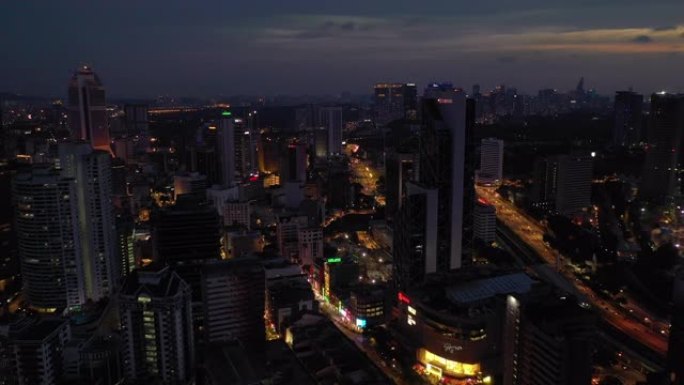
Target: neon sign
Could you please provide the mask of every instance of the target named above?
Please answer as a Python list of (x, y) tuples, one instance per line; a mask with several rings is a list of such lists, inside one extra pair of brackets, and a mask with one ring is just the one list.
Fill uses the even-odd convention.
[(329, 258), (327, 259), (327, 263), (340, 263), (342, 262), (341, 257), (335, 257), (333, 258)]
[(398, 292), (398, 298), (399, 302), (405, 303), (406, 304), (410, 304), (411, 302), (409, 297), (407, 296), (402, 292)]

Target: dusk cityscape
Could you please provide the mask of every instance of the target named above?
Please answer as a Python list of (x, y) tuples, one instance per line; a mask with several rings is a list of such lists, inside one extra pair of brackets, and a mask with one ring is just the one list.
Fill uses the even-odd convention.
[(309, 0), (89, 2), (27, 0), (0, 5), (0, 278), (0, 385), (684, 385), (684, 3), (680, 0), (494, 0), (478, 2), (435, 0), (315, 1)]

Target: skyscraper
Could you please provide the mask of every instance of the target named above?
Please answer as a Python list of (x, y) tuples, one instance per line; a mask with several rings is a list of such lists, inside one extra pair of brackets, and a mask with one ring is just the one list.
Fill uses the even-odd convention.
[(437, 272), (438, 264), (438, 194), (438, 188), (428, 188), (420, 184), (408, 182), (406, 186), (406, 197), (395, 221), (395, 227), (393, 241), (395, 283), (399, 289), (405, 290), (424, 281), (425, 275)]
[(492, 138), (486, 138), (481, 140), (480, 167), (477, 177), (478, 183), (487, 185), (498, 184), (502, 182), (503, 178), (503, 170), (504, 144), (503, 140)]
[(387, 218), (393, 218), (401, 208), (406, 197), (406, 184), (411, 181), (416, 181), (418, 174), (418, 157), (416, 153), (396, 150), (390, 152), (385, 163), (386, 189), (386, 201), (385, 212)]
[(593, 171), (593, 159), (587, 156), (559, 155), (538, 160), (535, 165), (535, 182), (532, 195), (533, 203), (536, 207), (566, 215), (576, 214), (591, 205), (591, 190)]
[(580, 307), (574, 298), (563, 294), (556, 293), (548, 288), (541, 287), (528, 296), (508, 295), (506, 302), (506, 313), (504, 337), (504, 385), (533, 384), (586, 385), (592, 384), (592, 356), (596, 325), (595, 318), (591, 311)]
[(490, 244), (495, 241), (496, 233), (496, 208), (485, 201), (479, 198), (474, 209), (474, 238), (478, 239), (486, 244)]
[(206, 261), (220, 259), (220, 219), (215, 209), (210, 204), (198, 200), (191, 196), (179, 195), (175, 205), (160, 209), (152, 214), (152, 225), (153, 253), (155, 260), (168, 264), (175, 268), (183, 279), (193, 288), (193, 301), (201, 301), (200, 290), (199, 264)]
[(72, 178), (62, 178), (55, 170), (35, 167), (30, 172), (20, 173), (14, 178), (12, 194), (16, 210), (16, 232), (23, 282), (23, 291), (32, 307), (53, 311), (82, 304), (86, 299), (78, 215), (77, 213), (78, 201), (76, 181)]
[(618, 91), (615, 96), (614, 107), (615, 119), (612, 136), (612, 144), (615, 146), (630, 146), (638, 144), (642, 138), (643, 100), (643, 95), (635, 93), (631, 91)]
[(306, 182), (307, 178), (307, 169), (308, 161), (307, 146), (304, 142), (293, 142), (288, 144), (282, 160), (280, 169), (281, 183), (294, 182)]
[(395, 120), (404, 119), (415, 120), (417, 117), (417, 91), (415, 83), (377, 83), (374, 88), (375, 118), (376, 123), (383, 125)]
[(639, 193), (644, 198), (660, 201), (667, 197), (677, 193), (681, 185), (680, 176), (677, 171), (682, 163), (682, 141), (684, 137), (684, 95), (679, 95), (660, 93), (651, 95), (651, 109), (647, 134), (647, 140), (645, 166)]
[(76, 194), (78, 221), (80, 235), (84, 280), (87, 298), (97, 300), (109, 295), (113, 290), (121, 274), (120, 261), (118, 257), (115, 221), (112, 202), (111, 155), (107, 152), (100, 150), (93, 150), (88, 143), (60, 143), (59, 148), (59, 165), (63, 177), (76, 179)]
[(319, 110), (319, 125), (327, 130), (327, 145), (328, 155), (336, 155), (342, 153), (342, 147), (343, 111), (341, 107), (321, 107)]
[(190, 288), (171, 268), (152, 265), (135, 271), (128, 276), (119, 293), (119, 309), (123, 342), (123, 365), (125, 378), (130, 381), (141, 381), (160, 380), (165, 384), (187, 384), (193, 377), (194, 355), (191, 308)]
[(148, 137), (149, 135), (148, 106), (143, 104), (124, 104), (125, 124), (126, 132), (128, 136), (137, 136)]
[(263, 346), (265, 339), (264, 315), (265, 295), (265, 274), (263, 266), (255, 259), (249, 258), (237, 258), (235, 259), (206, 264), (202, 271), (202, 294), (204, 301), (205, 338), (207, 342), (218, 342), (237, 339), (245, 346), (258, 350)]
[(111, 152), (106, 109), (105, 90), (98, 76), (87, 66), (83, 66), (76, 71), (69, 84), (68, 93), (68, 112), (69, 124), (73, 138), (79, 140), (84, 140), (91, 144), (93, 148), (106, 151)]
[(469, 257), (469, 251), (472, 241), (472, 212), (475, 201), (472, 132), (474, 121), (474, 102), (466, 98), (465, 92), (455, 90), (451, 84), (433, 84), (426, 89), (423, 104), (423, 125), (421, 131), (420, 156), (420, 182), (426, 186), (438, 189), (438, 255), (442, 256), (438, 264), (438, 271), (444, 271), (460, 268)]
[(220, 166), (220, 181), (223, 185), (232, 186), (235, 184), (235, 130), (231, 112), (227, 111), (224, 111), (219, 122), (217, 143)]
[(427, 274), (458, 269), (470, 262), (473, 236), (474, 176), (472, 133), (474, 122), (474, 101), (466, 99), (465, 93), (454, 89), (451, 84), (433, 84), (426, 89), (422, 107), (423, 121), (420, 138), (420, 173), (418, 183), (408, 183), (407, 195), (395, 223), (395, 260), (398, 286), (403, 289), (421, 282)]

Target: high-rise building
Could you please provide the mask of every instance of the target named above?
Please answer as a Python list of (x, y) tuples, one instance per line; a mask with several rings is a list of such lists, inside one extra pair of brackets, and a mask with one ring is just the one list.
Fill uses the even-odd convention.
[(593, 158), (586, 156), (560, 155), (538, 160), (535, 166), (535, 184), (532, 195), (534, 206), (545, 210), (557, 212), (564, 215), (572, 215), (580, 212), (591, 204), (591, 190), (593, 171)]
[(492, 185), (501, 183), (503, 179), (503, 172), (504, 144), (503, 140), (492, 138), (486, 138), (481, 140), (480, 167), (477, 177), (477, 181), (479, 184)]
[(194, 345), (192, 323), (190, 286), (169, 268), (153, 264), (145, 268), (136, 270), (128, 276), (119, 293), (119, 309), (121, 324), (121, 334), (123, 338), (123, 365), (125, 378), (130, 381), (148, 381), (159, 380), (166, 384), (188, 384), (193, 377), (194, 357)]
[(590, 310), (580, 307), (575, 299), (569, 296), (538, 288), (536, 293), (526, 296), (508, 295), (506, 302), (506, 318), (504, 324), (504, 385), (531, 384), (588, 385), (592, 384), (592, 355), (596, 326), (594, 316)]
[(408, 183), (406, 198), (395, 223), (394, 250), (398, 286), (403, 289), (422, 282), (426, 274), (457, 269), (470, 262), (473, 236), (474, 178), (472, 131), (474, 123), (474, 102), (466, 98), (463, 92), (455, 89), (451, 84), (433, 84), (426, 89), (422, 107), (423, 123), (420, 138), (420, 168), (419, 183)]
[(386, 200), (385, 213), (388, 218), (393, 218), (401, 208), (406, 195), (406, 185), (407, 183), (418, 179), (418, 155), (412, 152), (401, 152), (397, 150), (389, 153), (385, 163), (386, 187)]
[(17, 381), (19, 385), (55, 385), (63, 382), (63, 354), (64, 346), (70, 338), (70, 328), (68, 322), (56, 319), (50, 320), (45, 319), (24, 329), (13, 339), (14, 358), (16, 369)]
[(455, 90), (451, 84), (433, 84), (426, 89), (423, 104), (423, 126), (421, 130), (420, 157), (420, 183), (430, 188), (438, 188), (438, 200), (437, 253), (440, 257), (438, 264), (438, 271), (446, 271), (460, 268), (463, 264), (468, 262), (472, 240), (472, 212), (475, 201), (474, 184), (474, 167), (472, 133), (474, 122), (474, 102), (467, 99), (464, 92)]
[(615, 119), (612, 136), (612, 144), (615, 146), (630, 146), (638, 144), (642, 138), (643, 102), (643, 95), (635, 93), (631, 91), (618, 91), (615, 96), (614, 109)]
[(639, 193), (643, 198), (655, 200), (662, 200), (668, 196), (679, 193), (681, 184), (679, 171), (681, 167), (683, 154), (682, 143), (684, 139), (684, 95), (679, 95), (660, 93), (651, 95), (651, 108), (646, 141), (646, 153), (645, 166)]
[(675, 278), (673, 284), (673, 307), (667, 359), (667, 369), (673, 385), (684, 385), (684, 349), (684, 271), (680, 271)]
[(153, 227), (154, 253), (156, 260), (167, 262), (171, 264), (189, 262), (195, 260), (205, 260), (218, 259), (219, 251), (220, 227), (218, 215), (211, 205), (189, 197), (185, 197), (181, 195), (175, 205), (166, 207), (155, 212), (152, 217)]
[(438, 198), (438, 188), (428, 188), (415, 183), (406, 183), (406, 197), (396, 219), (393, 241), (395, 283), (401, 290), (405, 290), (422, 282), (427, 274), (436, 273), (438, 268)]
[(395, 120), (404, 119), (415, 120), (417, 117), (417, 89), (415, 83), (377, 83), (374, 88), (375, 116), (375, 121), (379, 124), (383, 125)]
[(306, 182), (307, 162), (307, 147), (305, 143), (292, 143), (288, 145), (286, 153), (286, 160), (281, 168), (281, 182)]
[(115, 220), (112, 202), (112, 192), (111, 155), (107, 152), (100, 150), (93, 150), (89, 144), (83, 143), (60, 143), (59, 148), (59, 166), (64, 177), (76, 179), (76, 194), (78, 222), (80, 235), (84, 280), (87, 298), (94, 300), (99, 300), (113, 292), (121, 273), (121, 266), (118, 259)]
[(20, 173), (14, 178), (12, 194), (16, 210), (15, 218), (17, 239), (23, 282), (23, 292), (31, 306), (53, 311), (82, 304), (87, 298), (85, 288), (81, 247), (82, 243), (79, 229), (77, 184), (73, 178), (63, 178), (54, 170), (35, 167), (30, 172)]
[(190, 195), (199, 200), (203, 200), (207, 194), (208, 185), (207, 176), (195, 172), (190, 173), (186, 173), (174, 175), (174, 199), (177, 199), (181, 195)]
[(106, 151), (111, 153), (107, 116), (105, 94), (105, 90), (98, 76), (87, 66), (83, 66), (76, 71), (69, 84), (68, 93), (68, 109), (69, 125), (72, 133), (72, 137), (77, 140), (84, 140), (91, 144), (93, 148)]
[(235, 172), (236, 168), (235, 161), (235, 129), (232, 117), (232, 113), (228, 111), (224, 111), (219, 122), (217, 143), (218, 147), (218, 152), (220, 164), (220, 182), (227, 186), (231, 186), (235, 184), (236, 177)]
[(474, 209), (474, 238), (478, 239), (486, 244), (490, 244), (495, 241), (496, 235), (496, 210), (494, 206), (479, 198)]
[(255, 259), (245, 257), (206, 264), (202, 271), (202, 293), (204, 300), (205, 340), (210, 343), (237, 339), (245, 346), (258, 351), (264, 345), (265, 337), (264, 311), (265, 301), (265, 271), (260, 262)]
[(148, 137), (149, 135), (148, 106), (143, 104), (124, 104), (125, 124), (126, 132), (129, 137), (137, 136)]
[(319, 110), (319, 126), (324, 127), (327, 131), (327, 147), (328, 155), (336, 155), (342, 153), (342, 148), (343, 112), (342, 107), (321, 107)]

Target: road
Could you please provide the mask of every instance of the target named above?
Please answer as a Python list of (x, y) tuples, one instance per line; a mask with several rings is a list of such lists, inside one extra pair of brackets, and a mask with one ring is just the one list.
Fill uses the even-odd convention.
[(320, 305), (319, 309), (321, 313), (325, 314), (344, 335), (355, 344), (357, 348), (365, 354), (375, 365), (379, 369), (396, 384), (401, 385), (409, 385), (402, 377), (400, 373), (397, 369), (391, 367), (370, 345), (366, 338), (356, 330), (355, 326), (351, 324), (339, 314), (338, 309), (332, 306), (319, 296), (319, 301)]
[[(601, 298), (587, 285), (576, 277), (572, 271), (563, 268), (562, 263), (563, 257), (544, 243), (543, 237), (545, 230), (538, 222), (523, 213), (511, 203), (501, 198), (493, 187), (485, 187), (477, 186), (477, 195), (496, 207), (497, 218), (543, 259), (546, 263), (556, 267), (560, 267), (560, 272), (580, 293), (584, 294), (605, 320), (609, 324), (643, 345), (663, 356), (667, 354), (667, 338), (662, 329), (654, 328), (652, 323), (655, 318), (646, 316), (645, 324), (639, 321), (625, 309)], [(660, 325), (664, 325), (664, 321), (656, 321)], [(645, 314), (643, 309), (639, 309), (640, 314)]]

